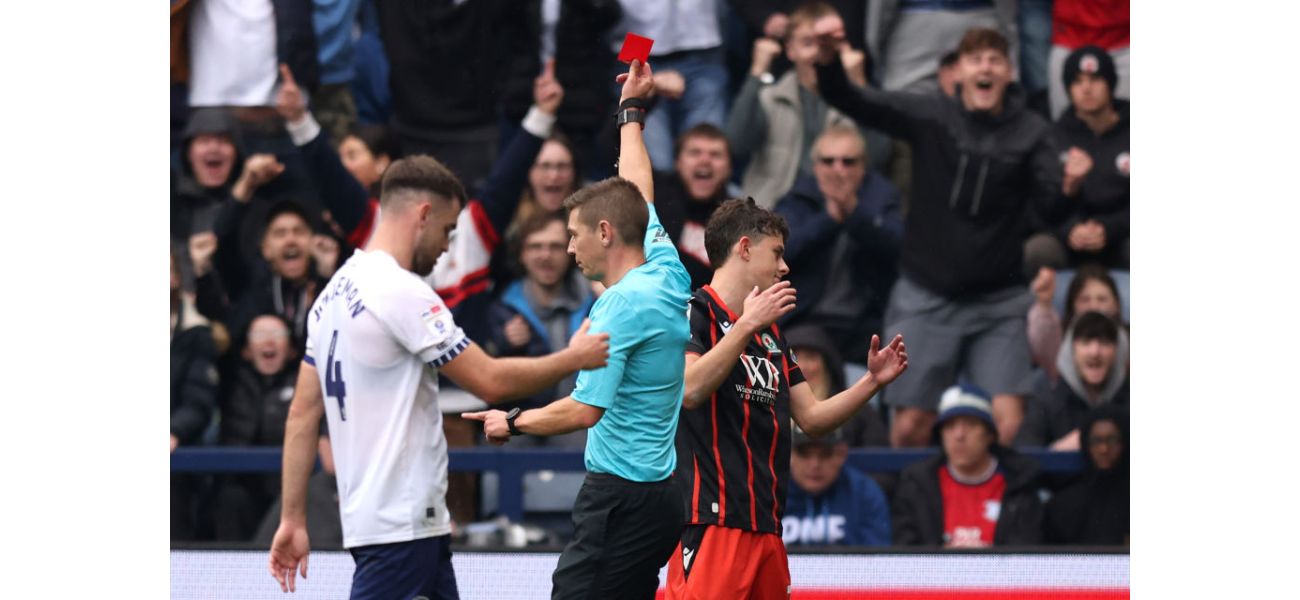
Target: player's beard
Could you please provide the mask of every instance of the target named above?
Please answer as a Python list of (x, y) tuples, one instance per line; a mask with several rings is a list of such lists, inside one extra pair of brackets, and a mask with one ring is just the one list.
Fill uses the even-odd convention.
[(438, 258), (436, 253), (432, 252), (427, 252), (422, 249), (417, 248), (412, 260), (412, 271), (421, 277), (427, 277), (432, 271)]

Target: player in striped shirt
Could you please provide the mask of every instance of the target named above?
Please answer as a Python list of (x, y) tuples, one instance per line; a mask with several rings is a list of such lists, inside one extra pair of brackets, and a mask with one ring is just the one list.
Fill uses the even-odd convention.
[(711, 283), (698, 289), (691, 301), (691, 338), (686, 350), (686, 381), (681, 419), (676, 440), (678, 456), (676, 478), (685, 495), (687, 522), (679, 547), (669, 561), (667, 598), (787, 598), (791, 579), (780, 529), (789, 474), (791, 417), (811, 436), (829, 432), (846, 421), (876, 393), (907, 369), (907, 353), (900, 335), (882, 349), (878, 336), (872, 336), (867, 357), (868, 373), (841, 394), (822, 400), (816, 398), (774, 321), (794, 308), (795, 292), (783, 278), (789, 271), (782, 257), (788, 230), (783, 218), (756, 205), (752, 199), (732, 199), (720, 206), (706, 226), (705, 245), (715, 271)]

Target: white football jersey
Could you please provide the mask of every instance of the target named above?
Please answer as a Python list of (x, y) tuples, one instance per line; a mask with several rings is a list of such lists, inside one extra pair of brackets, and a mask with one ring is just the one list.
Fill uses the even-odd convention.
[(337, 476), (344, 545), (348, 548), (450, 534), (451, 528), (445, 498), (447, 483), (447, 453), (441, 413), (437, 407), (438, 385), (436, 369), (458, 356), (470, 343), (440, 298), (418, 276), (400, 267), (394, 258), (381, 251), (358, 251), (338, 270), (316, 300), (309, 315), (305, 360), (316, 367), (320, 378)]

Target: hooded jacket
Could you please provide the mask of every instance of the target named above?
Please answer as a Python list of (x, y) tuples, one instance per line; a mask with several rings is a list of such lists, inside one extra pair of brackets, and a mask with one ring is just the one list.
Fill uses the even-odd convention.
[(1111, 404), (1127, 406), (1129, 401), (1129, 339), (1124, 327), (1119, 327), (1114, 365), (1096, 399), (1089, 401), (1086, 387), (1074, 363), (1073, 332), (1066, 332), (1058, 353), (1056, 364), (1060, 377), (1056, 382), (1040, 384), (1038, 393), (1026, 403), (1025, 416), (1015, 441), (1018, 447), (1041, 447), (1049, 445), (1082, 425), (1089, 411), (1096, 407)]
[[(523, 279), (517, 279), (509, 285), (498, 300), (490, 305), (487, 312), (487, 341), (493, 348), (497, 356), (516, 356), (537, 357), (549, 354), (560, 349), (552, 347), (546, 327), (534, 310), (525, 292)], [(582, 276), (574, 271), (569, 274), (566, 284), (576, 286), (582, 298), (578, 308), (570, 315), (567, 332), (570, 336), (580, 328), (583, 320), (587, 317), (595, 298)], [(523, 348), (512, 348), (504, 333), (505, 326), (516, 315), (523, 316), (531, 331), (530, 341)], [(511, 405), (529, 408), (544, 406), (557, 397), (556, 388), (550, 388)]]
[[(943, 546), (944, 542), (944, 516), (938, 470), (946, 466), (947, 456), (941, 451), (937, 455), (905, 467), (901, 473), (893, 505), (893, 522), (894, 544), (901, 545)], [(1037, 463), (1013, 450), (994, 444), (991, 450), (998, 460), (998, 469), (1007, 480), (994, 535), (994, 546), (1036, 545), (1041, 541), (1042, 506), (1036, 489), (1039, 471)]]
[(830, 65), (817, 65), (820, 92), (829, 104), (861, 124), (909, 141), (913, 148), (912, 196), (902, 241), (902, 272), (913, 281), (933, 293), (955, 300), (1025, 284), (1022, 273), (1023, 245), (1031, 226), (1033, 216), (1052, 223), (1060, 219), (1064, 203), (1059, 146), (1055, 142), (1047, 121), (1026, 108), (1024, 91), (1014, 83), (1007, 87), (1002, 110), (996, 114), (968, 111), (960, 99), (939, 93), (922, 95), (857, 88), (849, 83), (837, 56)]
[[(192, 234), (213, 229), (220, 203), (230, 196), (230, 189), (241, 173), (245, 151), (234, 117), (225, 108), (201, 108), (193, 111), (183, 133), (183, 143), (175, 189), (171, 201), (171, 236), (174, 241), (186, 243)], [(204, 187), (198, 183), (188, 157), (189, 148), (194, 139), (203, 134), (227, 135), (235, 148), (235, 157), (227, 180), (218, 187), (210, 188)]]
[[(1118, 545), (1127, 543), (1130, 530), (1130, 486), (1128, 413), (1127, 406), (1104, 405), (1088, 413), (1081, 424), (1081, 443), (1086, 469), (1079, 481), (1054, 496), (1048, 503), (1045, 510), (1044, 531), (1045, 543), (1093, 545)], [(1100, 420), (1113, 420), (1119, 428), (1123, 447), (1120, 459), (1116, 466), (1107, 470), (1097, 469), (1089, 451), (1091, 426)]]
[(1063, 224), (1055, 229), (1056, 236), (1068, 247), (1069, 232), (1075, 225), (1091, 219), (1100, 222), (1106, 230), (1106, 245), (1102, 253), (1113, 251), (1121, 242), (1129, 237), (1130, 213), (1129, 151), (1130, 145), (1129, 101), (1115, 99), (1114, 104), (1119, 116), (1119, 122), (1098, 136), (1071, 109), (1064, 112), (1055, 125), (1056, 134), (1063, 148), (1078, 147), (1090, 156), (1093, 166), (1084, 179), (1073, 207)]

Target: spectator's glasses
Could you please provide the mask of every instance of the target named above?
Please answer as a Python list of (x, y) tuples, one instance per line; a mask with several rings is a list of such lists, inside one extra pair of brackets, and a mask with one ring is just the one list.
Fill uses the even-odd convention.
[(1090, 446), (1097, 446), (1108, 445), (1113, 447), (1119, 445), (1122, 440), (1120, 436), (1116, 434), (1111, 435), (1099, 436), (1091, 437), (1089, 441)]
[(535, 168), (541, 171), (548, 171), (565, 172), (573, 169), (573, 162), (542, 162), (534, 165)]
[(834, 166), (837, 161), (845, 167), (848, 168), (852, 168), (858, 166), (861, 161), (861, 157), (851, 156), (838, 157), (824, 156), (817, 157), (817, 161), (824, 166), (829, 167)]

